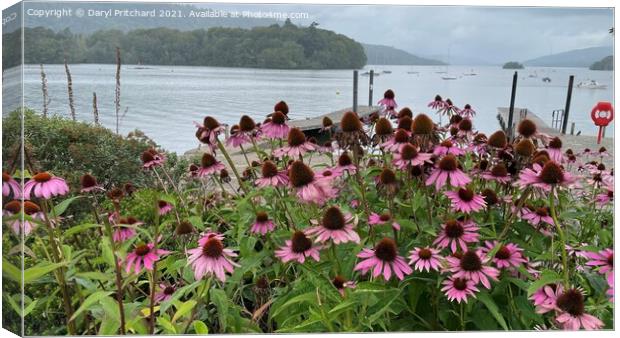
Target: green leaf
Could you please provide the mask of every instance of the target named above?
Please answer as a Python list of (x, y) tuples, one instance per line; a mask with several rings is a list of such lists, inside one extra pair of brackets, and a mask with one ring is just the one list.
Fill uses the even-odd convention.
[(192, 324), (196, 334), (208, 334), (208, 329), (207, 325), (203, 322), (198, 320), (194, 320)]
[(72, 316), (70, 319), (72, 321), (83, 312), (87, 310), (91, 307), (96, 304), (102, 299), (108, 296), (114, 292), (111, 291), (97, 291), (87, 297), (78, 309)]
[(100, 227), (100, 225), (98, 224), (87, 223), (78, 225), (75, 226), (70, 228), (65, 231), (63, 231), (62, 235), (66, 238), (75, 234), (77, 234), (87, 229)]
[(157, 317), (157, 324), (161, 326), (164, 330), (166, 334), (167, 333), (176, 334), (177, 332), (176, 327), (169, 321), (166, 318), (162, 317)]
[(76, 196), (65, 200), (61, 202), (53, 208), (53, 215), (58, 216), (62, 215), (73, 201), (78, 200), (76, 199), (81, 198), (81, 196)]
[(541, 274), (539, 278), (531, 283), (527, 291), (528, 297), (535, 293), (539, 289), (544, 286), (548, 284), (554, 283), (562, 280), (562, 278), (557, 272), (550, 270), (544, 270)]
[(484, 291), (477, 294), (477, 299), (483, 303), (491, 313), (492, 315), (504, 330), (508, 330), (507, 325), (502, 315), (499, 311), (498, 307), (494, 300), (491, 298), (489, 294)]
[(292, 298), (285, 303), (280, 306), (272, 313), (271, 312), (271, 317), (274, 318), (276, 317), (286, 309), (292, 305), (305, 302), (314, 303), (316, 302), (316, 295), (315, 291), (312, 291), (307, 293), (296, 296)]
[(328, 313), (328, 315), (336, 315), (343, 311), (347, 310), (357, 305), (357, 301), (351, 300), (345, 300), (331, 309)]
[(215, 305), (217, 309), (218, 318), (220, 326), (222, 332), (225, 332), (226, 327), (227, 323), (228, 310), (229, 306), (228, 302), (228, 298), (226, 294), (223, 290), (219, 289), (212, 289), (210, 297), (212, 301)]
[(59, 263), (43, 263), (28, 269), (24, 270), (24, 283), (27, 284), (34, 281), (43, 276), (63, 266), (67, 265), (66, 261)]
[(196, 305), (198, 303), (194, 300), (189, 300), (181, 304), (178, 308), (172, 319), (172, 323), (175, 323), (177, 319), (178, 319), (189, 313)]
[(14, 265), (10, 262), (4, 257), (2, 259), (2, 272), (3, 276), (15, 281), (21, 284), (22, 276), (21, 270)]
[(34, 310), (39, 300), (40, 299), (37, 299), (33, 301), (26, 307), (25, 306), (23, 317), (25, 317)]

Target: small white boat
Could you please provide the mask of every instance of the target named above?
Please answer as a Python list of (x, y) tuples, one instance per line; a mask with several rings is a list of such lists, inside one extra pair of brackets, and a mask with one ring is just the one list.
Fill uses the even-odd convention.
[(457, 76), (449, 75), (445, 75), (440, 77), (444, 80), (456, 80), (457, 78)]
[(577, 84), (577, 88), (592, 89), (606, 89), (607, 87), (607, 85), (601, 84), (594, 80), (589, 80), (591, 81), (583, 81)]
[(393, 72), (390, 70), (385, 70), (383, 71), (382, 72), (382, 73), (386, 74), (390, 74)]
[(474, 72), (472, 68), (470, 71), (470, 72), (462, 74), (465, 76), (475, 76), (478, 74)]

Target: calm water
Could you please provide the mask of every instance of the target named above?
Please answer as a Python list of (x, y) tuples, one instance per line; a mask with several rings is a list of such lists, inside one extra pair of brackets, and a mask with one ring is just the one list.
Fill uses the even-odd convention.
[[(127, 112), (121, 123), (121, 131), (125, 133), (137, 128), (142, 130), (164, 148), (181, 153), (196, 146), (194, 121), (200, 122), (205, 115), (215, 115), (222, 123), (236, 123), (242, 114), (248, 114), (260, 122), (278, 100), (284, 100), (290, 105), (292, 118), (309, 117), (352, 106), (352, 70), (327, 70), (317, 71), (166, 66), (150, 66), (143, 70), (129, 64), (122, 67), (121, 80), (121, 110)], [(426, 105), (438, 94), (451, 99), (459, 108), (468, 102), (478, 113), (475, 122), (476, 127), (484, 132), (498, 130), (497, 107), (509, 105), (513, 71), (498, 67), (376, 66), (376, 70), (391, 70), (392, 74), (383, 74), (375, 78), (375, 103), (387, 88), (394, 89), (399, 107), (409, 106), (415, 112), (428, 112)], [(598, 90), (574, 88), (570, 115), (570, 119), (583, 134), (595, 134), (597, 130), (590, 121), (589, 112), (597, 101), (613, 101), (613, 72), (594, 71), (574, 68), (529, 68), (520, 71), (516, 100), (516, 107), (526, 107), (550, 123), (552, 110), (564, 108), (569, 74), (575, 75), (575, 83), (591, 79), (607, 85), (607, 89)], [(103, 125), (114, 127), (114, 106), (115, 65), (80, 64), (71, 66), (75, 102), (78, 119), (92, 121), (92, 93), (97, 92), (100, 117)], [(65, 71), (63, 65), (46, 65), (51, 113), (69, 116)], [(42, 110), (42, 100), (39, 65), (26, 65), (24, 72), (24, 100), (27, 107)], [(19, 70), (12, 68), (3, 73), (3, 115), (19, 105)], [(368, 77), (360, 76), (359, 104), (368, 104)], [(442, 80), (438, 71), (445, 71), (459, 78), (455, 80)], [(551, 78), (551, 83), (542, 83), (543, 76)], [(613, 126), (607, 130), (607, 135), (613, 135)], [(473, 71), (477, 76), (462, 76)]]

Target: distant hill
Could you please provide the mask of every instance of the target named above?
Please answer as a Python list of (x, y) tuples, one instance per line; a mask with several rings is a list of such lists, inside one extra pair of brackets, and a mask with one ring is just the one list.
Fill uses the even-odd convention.
[(518, 62), (512, 61), (504, 64), (502, 68), (505, 69), (522, 69), (524, 68), (523, 64), (522, 64)]
[(447, 64), (441, 61), (427, 58), (423, 58), (393, 47), (381, 45), (366, 44), (362, 44), (367, 58), (367, 64), (374, 65), (442, 65)]
[(613, 64), (613, 56), (611, 55), (606, 57), (601, 60), (594, 63), (588, 68), (591, 70), (604, 70), (609, 71), (613, 70), (614, 65)]
[(540, 57), (522, 62), (527, 66), (552, 67), (587, 67), (607, 56), (613, 54), (613, 48), (610, 46), (606, 46), (602, 47), (594, 47), (574, 50)]

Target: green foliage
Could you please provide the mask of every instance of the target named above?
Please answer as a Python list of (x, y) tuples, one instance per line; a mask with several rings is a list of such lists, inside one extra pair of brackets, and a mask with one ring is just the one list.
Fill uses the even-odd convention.
[[(256, 27), (251, 29), (214, 27), (207, 30), (182, 31), (168, 28), (134, 29), (126, 33), (120, 30), (100, 30), (88, 36), (74, 34), (67, 29), (59, 32), (41, 27), (25, 28), (25, 64), (52, 63), (63, 63), (66, 56), (68, 63), (115, 63), (115, 47), (121, 47), (123, 63), (130, 64), (184, 65), (203, 66), (242, 67), (288, 69), (340, 69), (361, 68), (367, 63), (363, 47), (355, 41), (343, 35), (311, 26), (304, 28), (296, 26), (288, 21), (281, 26), (276, 24), (266, 27)], [(19, 64), (17, 54), (7, 51), (4, 56), (5, 68)]]
[(606, 57), (601, 60), (594, 63), (588, 68), (591, 70), (604, 70), (609, 71), (613, 70), (613, 55), (611, 55)]
[(502, 68), (505, 69), (524, 69), (524, 68), (523, 64), (520, 63), (515, 61), (511, 61), (504, 64)]

